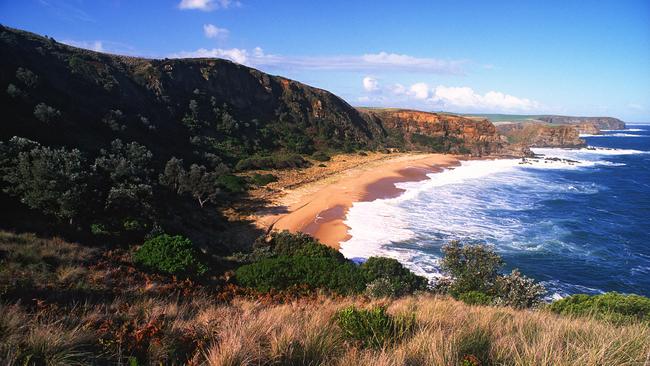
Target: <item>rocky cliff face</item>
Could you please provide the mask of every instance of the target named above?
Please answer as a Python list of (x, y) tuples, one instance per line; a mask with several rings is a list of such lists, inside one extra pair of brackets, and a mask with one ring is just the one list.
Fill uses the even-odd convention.
[(594, 134), (592, 135), (600, 134), (601, 132), (600, 128), (595, 124), (589, 123), (579, 123), (581, 124), (571, 125), (573, 126), (582, 134)]
[(494, 125), (486, 120), (476, 120), (454, 115), (424, 112), (399, 109), (362, 109), (369, 120), (380, 121), (381, 124), (395, 140), (400, 140), (409, 148), (458, 153), (468, 153), (474, 156), (481, 156), (508, 153), (506, 145), (497, 132)]
[(569, 124), (581, 126), (593, 125), (599, 129), (625, 129), (625, 123), (617, 118), (609, 117), (585, 117), (563, 116), (548, 115), (550, 116), (539, 116), (538, 119), (549, 124)]
[(535, 123), (510, 123), (497, 126), (498, 131), (505, 136), (511, 144), (533, 147), (579, 147), (585, 145), (585, 141), (579, 138), (579, 131), (575, 126), (567, 125), (556, 126), (547, 124)]

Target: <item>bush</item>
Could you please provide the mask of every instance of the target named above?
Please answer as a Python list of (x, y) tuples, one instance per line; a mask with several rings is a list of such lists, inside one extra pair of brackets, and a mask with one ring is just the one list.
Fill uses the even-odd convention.
[(475, 291), (471, 291), (462, 293), (457, 296), (457, 299), (469, 305), (491, 305), (493, 302), (493, 297), (481, 292)]
[(396, 344), (414, 331), (415, 327), (415, 314), (396, 316), (394, 317), (386, 313), (386, 307), (375, 307), (369, 310), (363, 309), (358, 309), (352, 306), (339, 311), (336, 316), (337, 323), (346, 337), (360, 343), (365, 347), (381, 348), (390, 345)]
[(389, 278), (381, 277), (383, 278), (378, 278), (368, 283), (365, 290), (365, 295), (372, 298), (392, 298), (398, 296), (398, 292), (393, 283)]
[(279, 256), (296, 256), (319, 257), (326, 257), (334, 259), (340, 262), (346, 261), (342, 254), (337, 250), (322, 244), (318, 240), (307, 234), (301, 232), (293, 233), (285, 230), (281, 232), (273, 232), (270, 236), (270, 240), (262, 245), (270, 247), (273, 253)]
[(35, 108), (33, 113), (36, 118), (42, 122), (48, 123), (57, 121), (61, 116), (61, 112), (55, 108), (50, 106), (44, 103), (39, 103)]
[(620, 294), (615, 292), (605, 293), (606, 294), (594, 295), (578, 294), (553, 302), (548, 308), (553, 312), (564, 315), (588, 316), (621, 324), (636, 322), (645, 322), (650, 323), (650, 298), (633, 294), (629, 295)]
[(351, 263), (341, 262), (332, 258), (297, 256), (279, 256), (279, 257), (263, 259), (261, 261), (239, 267), (236, 271), (237, 282), (243, 286), (253, 288), (262, 292), (267, 292), (273, 289), (280, 290), (302, 285), (315, 289), (319, 288), (326, 289), (342, 294), (360, 293), (364, 288), (365, 282), (357, 267)]
[(272, 174), (264, 174), (254, 173), (250, 178), (252, 183), (258, 186), (264, 186), (268, 184), (273, 182), (277, 182), (278, 180), (277, 176), (276, 176)]
[(509, 275), (501, 276), (497, 279), (497, 289), (498, 303), (502, 305), (509, 306), (516, 308), (527, 308), (536, 307), (541, 304), (542, 298), (547, 291), (542, 285), (527, 277), (522, 275), (518, 270), (514, 269)]
[(317, 151), (313, 154), (312, 154), (311, 158), (317, 161), (323, 162), (328, 161), (331, 159), (329, 155), (322, 151)]
[[(482, 245), (462, 245), (457, 241), (453, 241), (442, 248), (444, 256), (441, 262), (441, 267), (451, 278), (437, 282), (433, 290), (438, 293), (449, 293), (454, 297), (469, 303), (485, 301), (489, 298), (489, 303), (517, 308), (527, 308), (539, 306), (546, 291), (542, 285), (524, 276), (516, 268), (508, 275), (502, 275), (497, 272), (504, 263), (500, 256), (489, 247)], [(479, 293), (488, 297), (483, 299)]]
[(172, 236), (166, 234), (162, 234), (146, 241), (134, 254), (134, 261), (145, 268), (170, 274), (181, 275), (202, 275), (207, 271), (207, 267), (198, 258), (198, 253), (190, 240), (180, 235)]
[(406, 268), (398, 261), (391, 258), (375, 257), (371, 257), (360, 266), (367, 283), (371, 283), (376, 280), (381, 279), (387, 279), (392, 285), (393, 296), (401, 296), (406, 294), (410, 294), (418, 290), (427, 290), (428, 280), (424, 277), (416, 275)]
[(446, 272), (453, 278), (453, 282), (450, 288), (450, 294), (455, 295), (466, 292), (473, 291), (488, 293), (492, 292), (498, 276), (498, 270), (503, 266), (504, 262), (496, 253), (492, 248), (482, 245), (463, 245), (457, 241), (452, 241), (447, 245), (443, 246), (442, 251), (444, 255), (440, 263), (442, 270)]

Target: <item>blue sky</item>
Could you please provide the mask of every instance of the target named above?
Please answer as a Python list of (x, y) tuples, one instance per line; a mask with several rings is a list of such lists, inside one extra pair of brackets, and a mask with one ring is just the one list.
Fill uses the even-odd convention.
[(453, 1), (350, 1), (160, 0), (156, 1), (96, 0), (0, 0), (0, 20), (2, 24), (54, 37), (58, 41), (101, 51), (151, 57), (222, 57), (332, 91), (354, 105), (407, 107), (458, 112), (546, 113), (580, 115), (610, 115), (629, 121), (650, 121), (650, 1)]

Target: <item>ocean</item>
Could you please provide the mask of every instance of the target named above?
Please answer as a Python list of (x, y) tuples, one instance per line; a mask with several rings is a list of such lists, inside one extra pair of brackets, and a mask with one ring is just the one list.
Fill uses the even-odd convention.
[(430, 175), (430, 180), (397, 184), (406, 191), (397, 198), (355, 203), (349, 211), (345, 222), (350, 228), (351, 239), (341, 244), (341, 251), (346, 257), (359, 260), (375, 255), (396, 258), (415, 272), (433, 279), (440, 276), (438, 265), (442, 246), (452, 240), (492, 245), (507, 263), (505, 272), (517, 267), (526, 275), (542, 282), (549, 291), (549, 298), (558, 298), (577, 293), (595, 294), (610, 291), (650, 295), (650, 124), (630, 124), (626, 130), (606, 131), (600, 136), (584, 135), (589, 147), (578, 149), (541, 148), (532, 151), (545, 157), (522, 163), (521, 159), (463, 161), (460, 166)]

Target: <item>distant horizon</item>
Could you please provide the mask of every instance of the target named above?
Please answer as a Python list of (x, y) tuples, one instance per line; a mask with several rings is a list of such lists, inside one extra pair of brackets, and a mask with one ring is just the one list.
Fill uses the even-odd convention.
[(443, 110), (458, 114), (504, 114), (590, 116), (608, 116), (631, 122), (650, 122), (650, 3), (641, 0), (605, 1), (593, 4), (553, 1), (540, 4), (524, 4), (514, 1), (491, 4), (467, 2), (414, 2), (407, 5), (381, 2), (368, 5), (335, 1), (324, 4), (309, 4), (293, 1), (272, 4), (255, 0), (181, 0), (126, 2), (90, 2), (82, 0), (28, 0), (0, 3), (0, 24), (55, 38), (58, 42), (100, 52), (148, 58), (222, 58), (330, 91), (354, 106), (409, 108), (426, 111)]

